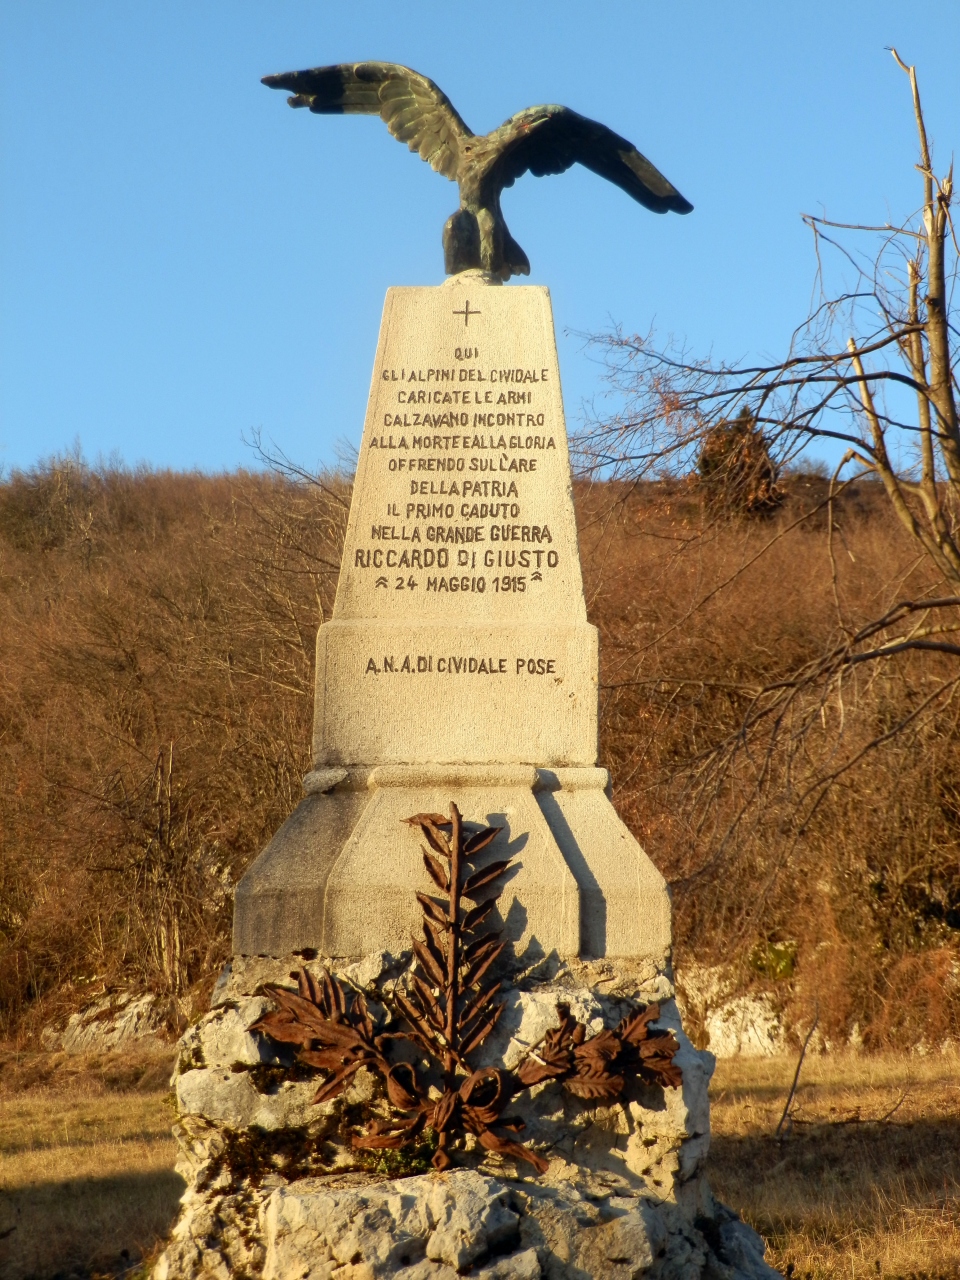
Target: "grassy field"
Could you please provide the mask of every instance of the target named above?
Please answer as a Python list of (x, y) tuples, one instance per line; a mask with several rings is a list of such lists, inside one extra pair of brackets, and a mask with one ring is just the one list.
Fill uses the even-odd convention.
[(717, 1197), (734, 1207), (767, 1238), (769, 1261), (796, 1280), (859, 1280), (871, 1277), (953, 1280), (960, 1275), (960, 1059), (955, 1054), (859, 1056), (850, 1054), (808, 1058), (803, 1066), (799, 1088), (780, 1142), (773, 1136), (783, 1111), (795, 1067), (795, 1059), (721, 1060), (713, 1081), (711, 1183)]
[[(768, 1259), (795, 1280), (908, 1280), (954, 1280), (960, 1276), (960, 1058), (941, 1055), (808, 1058), (789, 1122), (780, 1142), (773, 1136), (785, 1102), (795, 1063), (789, 1058), (720, 1061), (714, 1081), (711, 1181), (718, 1198), (738, 1209), (769, 1241)], [(5, 1280), (59, 1280), (135, 1276), (156, 1253), (175, 1217), (182, 1184), (173, 1171), (172, 1113), (165, 1083), (171, 1061), (166, 1051), (145, 1057), (71, 1058), (54, 1055), (0, 1055), (0, 1272)]]
[(118, 1054), (98, 1059), (45, 1054), (5, 1055), (0, 1064), (0, 1274), (7, 1280), (61, 1280), (134, 1274), (144, 1259), (149, 1259), (174, 1220), (184, 1184), (174, 1172), (175, 1146), (171, 1133), (173, 1115), (167, 1082), (173, 1062), (169, 1048), (153, 1054), (133, 1056)]

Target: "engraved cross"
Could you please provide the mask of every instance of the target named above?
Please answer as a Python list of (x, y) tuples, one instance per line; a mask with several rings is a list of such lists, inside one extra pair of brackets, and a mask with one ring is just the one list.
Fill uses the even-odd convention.
[(458, 310), (454, 310), (453, 314), (463, 315), (464, 317), (465, 327), (468, 327), (469, 319), (471, 315), (476, 316), (482, 314), (480, 311), (476, 310), (471, 311), (470, 308), (469, 300), (466, 300), (464, 309)]

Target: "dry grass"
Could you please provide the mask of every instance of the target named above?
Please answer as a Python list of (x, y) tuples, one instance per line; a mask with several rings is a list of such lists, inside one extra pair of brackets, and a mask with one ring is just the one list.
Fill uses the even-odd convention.
[[(720, 1060), (712, 1087), (713, 1140), (708, 1172), (717, 1197), (739, 1210), (769, 1240), (768, 1261), (798, 1280), (955, 1279), (960, 1275), (960, 1058), (954, 1054), (857, 1056), (838, 1054), (806, 1059), (788, 1133), (779, 1144), (772, 1136), (783, 1108), (795, 1064), (794, 1058)], [(0, 1274), (7, 1280), (47, 1280), (132, 1275), (155, 1254), (175, 1218), (182, 1184), (173, 1171), (172, 1112), (167, 1091), (157, 1083), (169, 1069), (169, 1052), (66, 1059), (59, 1055), (9, 1054), (0, 1061), (0, 1232), (15, 1228), (0, 1244)]]
[[(816, 684), (746, 737), (740, 732), (757, 690), (789, 682), (843, 636), (832, 584), (822, 482), (792, 477), (786, 507), (769, 521), (709, 522), (689, 485), (647, 485), (627, 493), (616, 508), (611, 486), (579, 486), (577, 511), (590, 617), (601, 630), (601, 762), (611, 769), (617, 810), (673, 886), (676, 962), (722, 964), (740, 983), (769, 991), (791, 1027), (808, 1024), (818, 1008), (821, 1034), (837, 1045), (858, 1033), (871, 1049), (894, 1049), (956, 1037), (960, 1023), (960, 698), (936, 703), (936, 712), (921, 710), (944, 680), (957, 677), (957, 660), (937, 655), (863, 665), (828, 695)], [(887, 510), (880, 487), (866, 484), (846, 495), (834, 514), (837, 593), (845, 625), (860, 626), (900, 599), (920, 597), (937, 585)], [(775, 982), (764, 966), (771, 945), (793, 950), (797, 962)], [(831, 791), (820, 793), (818, 779), (856, 760)], [(867, 744), (908, 721), (905, 728), (871, 752)]]
[(718, 1198), (735, 1207), (768, 1241), (768, 1261), (797, 1280), (923, 1277), (952, 1280), (960, 1275), (960, 1059), (956, 1054), (859, 1056), (840, 1054), (806, 1059), (787, 1131), (779, 1142), (773, 1137), (787, 1097), (796, 1059), (785, 1057), (763, 1060), (720, 1060), (713, 1083), (711, 1183)]
[[(0, 1102), (0, 1272), (6, 1280), (50, 1280), (54, 1277), (111, 1277), (126, 1274), (151, 1257), (173, 1223), (184, 1184), (174, 1172), (175, 1146), (170, 1130), (173, 1118), (168, 1089), (158, 1084), (170, 1071), (170, 1050), (150, 1054), (64, 1060), (61, 1055), (9, 1055)], [(14, 1090), (9, 1085), (33, 1078), (33, 1087)]]
[(0, 1035), (32, 1034), (39, 1026), (112, 988), (151, 989), (168, 997), (172, 1026), (191, 1008), (185, 993), (217, 970), (229, 951), (232, 885), (297, 803), (309, 757), (314, 643), (317, 625), (328, 610), (339, 567), (339, 524), (347, 507), (336, 492), (240, 473), (229, 477), (91, 470), (68, 458), (0, 486)]

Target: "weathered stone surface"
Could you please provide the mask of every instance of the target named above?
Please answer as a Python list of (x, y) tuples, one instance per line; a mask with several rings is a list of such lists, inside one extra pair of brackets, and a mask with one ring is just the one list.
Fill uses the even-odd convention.
[(176, 1086), (177, 1107), (180, 1115), (195, 1115), (238, 1129), (254, 1127), (271, 1130), (307, 1125), (315, 1115), (310, 1104), (317, 1085), (303, 1082), (288, 1082), (281, 1085), (274, 1094), (260, 1094), (249, 1074), (214, 1068), (186, 1072), (178, 1078)]
[[(278, 956), (234, 955), (221, 972), (210, 998), (211, 1009), (236, 1004), (258, 992), (265, 983), (289, 984), (295, 971), (302, 967), (317, 976), (325, 967), (350, 985), (373, 995), (385, 986), (390, 986), (409, 966), (413, 954), (409, 946), (395, 954), (385, 951), (373, 952), (357, 960), (311, 956), (295, 953)], [(573, 999), (576, 992), (600, 990), (606, 1003), (628, 1000), (661, 1003), (674, 999), (674, 985), (669, 976), (650, 962), (581, 961), (575, 958), (550, 957), (529, 974), (522, 968), (510, 971), (509, 978), (519, 984), (516, 989), (525, 993), (555, 991), (557, 999)]]
[(537, 1251), (531, 1248), (497, 1260), (490, 1266), (486, 1266), (477, 1272), (477, 1280), (537, 1280), (543, 1273)]
[(532, 793), (537, 771), (531, 768), (394, 767), (377, 769), (372, 780), (376, 788), (359, 824), (331, 871), (327, 886), (321, 950), (326, 955), (363, 955), (380, 947), (399, 952), (419, 928), (421, 912), (413, 890), (432, 891), (433, 886), (424, 868), (419, 838), (404, 821), (411, 813), (446, 811), (453, 796), (458, 796), (466, 819), (504, 826), (504, 830), (483, 855), (488, 862), (520, 850), (517, 871), (509, 878), (498, 907), (506, 935), (520, 951), (532, 946), (539, 957), (555, 949), (562, 954), (576, 954), (579, 943), (579, 898), (576, 882), (554, 840)]
[(310, 791), (277, 832), (237, 886), (234, 904), (234, 951), (238, 954), (282, 954), (302, 948), (318, 948), (322, 940), (326, 885), (332, 869), (355, 828), (370, 798), (366, 791), (341, 790), (326, 794), (322, 791)]
[[(473, 279), (438, 288), (393, 288), (387, 293), (335, 608), (319, 635), (314, 757), (318, 764), (485, 763), (594, 764), (596, 751), (596, 632), (586, 621), (550, 296), (544, 287), (494, 288)], [(521, 699), (528, 713), (514, 714)]]
[(261, 1063), (275, 1063), (280, 1061), (276, 1047), (263, 1037), (246, 1029), (272, 1005), (263, 996), (249, 996), (232, 1006), (224, 1006), (212, 1012), (185, 1033), (181, 1040), (182, 1050), (189, 1054), (195, 1044), (204, 1064), (210, 1066), (257, 1065)]
[(541, 1041), (548, 1030), (557, 1025), (556, 1007), (559, 1000), (567, 1003), (575, 1017), (586, 1025), (589, 1032), (594, 1033), (602, 1029), (604, 1010), (595, 994), (586, 990), (569, 990), (548, 982), (530, 991), (507, 989), (504, 994), (504, 1010), (497, 1027), (477, 1055), (477, 1065), (501, 1064), (512, 1070), (524, 1054)]
[(380, 1184), (358, 1190), (326, 1192), (312, 1182), (275, 1190), (265, 1204), (262, 1215), (267, 1258), (263, 1280), (308, 1274), (322, 1253), (341, 1267), (361, 1257), (372, 1277), (390, 1276), (423, 1259), (451, 1267), (455, 1273), (464, 1271), (481, 1257), (518, 1239), (519, 1216), (507, 1206), (507, 1191), (502, 1185), (468, 1170), (445, 1178), (427, 1177)]
[(662, 964), (669, 949), (669, 898), (662, 878), (619, 819), (606, 797), (607, 773), (597, 769), (538, 770), (525, 766), (431, 766), (384, 766), (351, 773), (328, 794), (310, 793), (279, 832), (239, 885), (235, 905), (235, 947), (238, 954), (276, 954), (308, 947), (335, 956), (359, 956), (380, 948), (401, 951), (420, 922), (413, 889), (430, 890), (417, 840), (401, 820), (414, 812), (443, 810), (455, 796), (466, 817), (505, 826), (487, 856), (492, 859), (519, 851), (518, 865), (504, 892), (502, 913), (506, 936), (522, 951), (532, 947), (531, 955), (601, 956)]
[(766, 1057), (782, 1052), (787, 1048), (787, 1036), (781, 1012), (770, 992), (745, 993), (737, 990), (737, 976), (720, 966), (691, 966), (678, 977), (678, 998), (685, 1019), (699, 1030), (702, 1040), (717, 1057)]
[(761, 1237), (731, 1212), (726, 1220), (720, 1223), (718, 1231), (722, 1258), (735, 1272), (761, 1280), (774, 1280), (781, 1275), (764, 1261), (765, 1248)]
[(166, 1028), (158, 998), (151, 994), (135, 995), (129, 992), (107, 996), (71, 1016), (62, 1030), (54, 1027), (44, 1028), (40, 1037), (43, 1047), (49, 1050), (60, 1049), (69, 1053), (109, 1051), (138, 1040), (161, 1036)]
[(359, 1186), (329, 1186), (321, 1179), (308, 1179), (286, 1186), (218, 1196), (210, 1193), (184, 1197), (188, 1208), (155, 1272), (155, 1280), (223, 1280), (248, 1267), (270, 1280), (369, 1280), (395, 1276), (404, 1280), (450, 1280), (467, 1274), (478, 1280), (715, 1280), (770, 1280), (778, 1275), (763, 1261), (763, 1241), (749, 1228), (722, 1208), (699, 1228), (673, 1207), (627, 1196), (585, 1197), (574, 1183), (554, 1187), (496, 1179), (467, 1169)]
[(537, 800), (553, 836), (577, 882), (580, 906), (579, 956), (584, 957), (663, 957), (670, 948), (669, 900), (663, 879), (621, 820), (609, 800), (609, 773), (600, 769), (538, 769)]

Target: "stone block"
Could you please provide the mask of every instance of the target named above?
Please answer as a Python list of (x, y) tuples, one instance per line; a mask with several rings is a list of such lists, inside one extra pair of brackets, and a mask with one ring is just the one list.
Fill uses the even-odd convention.
[(542, 763), (556, 767), (595, 764), (597, 748), (597, 635), (592, 625), (559, 625), (563, 614), (534, 626), (355, 621), (334, 619), (320, 628), (317, 644), (314, 760), (323, 765), (442, 763)]
[(538, 769), (537, 800), (552, 834), (576, 880), (580, 905), (579, 955), (584, 958), (666, 957), (671, 941), (670, 901), (666, 882), (617, 814), (608, 797), (609, 776), (606, 770), (591, 768)]
[[(443, 1276), (443, 1265), (456, 1275), (490, 1252), (518, 1237), (518, 1215), (506, 1206), (507, 1191), (501, 1184), (471, 1171), (461, 1170), (442, 1177), (423, 1177), (348, 1191), (325, 1191), (312, 1180), (273, 1191), (263, 1210), (266, 1257), (263, 1280), (275, 1280), (324, 1274), (318, 1269), (330, 1263), (338, 1267), (361, 1264), (371, 1280), (399, 1275), (420, 1263), (423, 1275)], [(424, 1262), (441, 1266), (423, 1267)]]
[(517, 864), (507, 881), (500, 910), (506, 937), (531, 960), (544, 955), (609, 957), (648, 962), (661, 971), (670, 949), (670, 902), (665, 881), (615, 813), (606, 794), (608, 774), (596, 768), (540, 770), (520, 765), (430, 765), (351, 769), (330, 793), (308, 795), (240, 882), (235, 903), (234, 946), (241, 955), (277, 955), (309, 948), (331, 957), (357, 958), (379, 950), (403, 952), (420, 929), (420, 911), (413, 892), (434, 890), (424, 870), (418, 840), (402, 820), (417, 812), (444, 811), (455, 798), (466, 819), (505, 827), (486, 855), (491, 860), (515, 853)]
[(330, 871), (354, 829), (369, 799), (365, 792), (339, 790), (331, 794), (307, 794), (238, 883), (234, 906), (234, 952), (243, 955), (279, 955), (305, 948), (318, 948), (321, 942), (325, 890)]
[(579, 901), (576, 883), (542, 816), (532, 793), (536, 770), (518, 766), (469, 770), (461, 768), (381, 766), (370, 776), (375, 792), (359, 823), (332, 870), (327, 884), (321, 952), (333, 956), (360, 956), (381, 947), (394, 952), (409, 946), (411, 936), (419, 936), (422, 914), (413, 891), (436, 892), (424, 868), (420, 841), (403, 820), (418, 812), (443, 812), (456, 796), (466, 820), (502, 826), (504, 830), (483, 854), (477, 866), (514, 854), (517, 866), (509, 874), (498, 906), (504, 933), (519, 950), (537, 958), (554, 951), (571, 955), (578, 949)]

